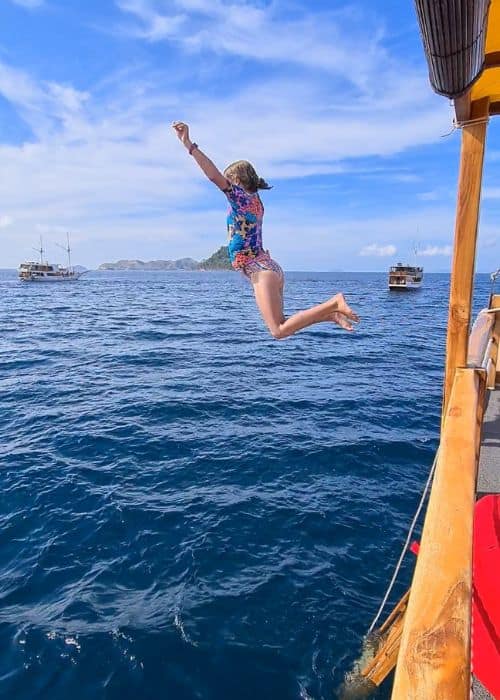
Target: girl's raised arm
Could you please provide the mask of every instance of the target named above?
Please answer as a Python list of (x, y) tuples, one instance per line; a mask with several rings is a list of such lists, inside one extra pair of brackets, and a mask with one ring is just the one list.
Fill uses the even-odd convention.
[(199, 149), (198, 145), (190, 140), (189, 135), (189, 129), (188, 125), (182, 122), (174, 122), (173, 127), (179, 139), (194, 158), (197, 163), (206, 176), (221, 190), (225, 191), (230, 187), (230, 183), (207, 156)]

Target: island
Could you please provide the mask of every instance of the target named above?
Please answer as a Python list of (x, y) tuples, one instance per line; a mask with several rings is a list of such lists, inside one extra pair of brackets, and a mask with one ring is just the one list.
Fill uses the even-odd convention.
[(222, 246), (208, 258), (199, 263), (199, 269), (204, 270), (233, 270), (228, 255), (228, 250), (227, 246)]
[(106, 271), (110, 270), (121, 271), (135, 270), (144, 271), (191, 271), (200, 270), (204, 271), (215, 270), (232, 270), (228, 255), (228, 251), (226, 246), (222, 246), (208, 258), (200, 262), (197, 261), (192, 258), (183, 258), (176, 260), (154, 260), (150, 261), (134, 260), (120, 260), (114, 263), (103, 263), (98, 268), (99, 271)]

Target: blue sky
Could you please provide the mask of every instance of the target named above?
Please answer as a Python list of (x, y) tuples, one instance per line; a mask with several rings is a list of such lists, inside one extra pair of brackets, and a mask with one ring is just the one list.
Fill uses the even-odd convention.
[[(193, 138), (220, 167), (244, 157), (275, 187), (263, 195), (266, 207), (265, 244), (287, 270), (383, 270), (398, 260), (411, 260), (414, 242), (427, 271), (449, 271), (452, 240), (460, 133), (442, 138), (451, 128), (452, 111), (446, 99), (432, 94), (411, 0), (364, 0), (356, 2), (289, 0), (0, 0), (0, 267), (14, 267), (31, 255), (41, 233), (50, 260), (61, 260), (57, 244), (71, 231), (75, 261), (90, 267), (119, 258), (159, 259), (191, 256), (200, 260), (225, 242), (225, 200), (204, 178), (171, 132), (170, 123), (177, 118), (189, 122)], [(489, 131), (477, 270), (488, 271), (499, 266), (500, 140), (495, 120)]]

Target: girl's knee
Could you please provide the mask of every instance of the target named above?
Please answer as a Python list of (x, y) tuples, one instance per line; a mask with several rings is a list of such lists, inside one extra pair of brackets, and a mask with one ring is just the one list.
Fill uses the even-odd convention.
[(280, 326), (271, 326), (273, 327), (269, 327), (269, 329), (270, 333), (275, 340), (281, 340), (287, 337), (286, 333), (282, 330)]

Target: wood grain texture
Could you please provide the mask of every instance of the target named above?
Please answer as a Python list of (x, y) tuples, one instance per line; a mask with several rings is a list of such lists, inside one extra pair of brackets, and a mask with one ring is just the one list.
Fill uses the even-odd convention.
[(454, 102), (455, 113), (457, 122), (463, 122), (469, 120), (470, 116), (471, 104), (470, 90), (462, 96), (455, 99)]
[[(464, 127), (462, 131), (462, 140), (453, 256), (450, 286), (450, 297), (447, 334), (446, 361), (443, 412), (444, 417), (456, 367), (465, 367), (467, 360), (468, 338), (470, 324), (477, 235), (487, 122)], [(472, 103), (471, 118), (474, 119), (488, 116), (489, 102), (487, 99)]]
[(376, 632), (380, 635), (377, 652), (373, 659), (361, 670), (361, 675), (368, 679), (378, 687), (393, 670), (396, 664), (400, 644), (404, 621), (404, 617), (408, 602), (410, 591), (408, 590), (393, 609), (388, 617)]
[(471, 608), (473, 516), (478, 455), (479, 412), (482, 401), (485, 373), (474, 369), (457, 369), (442, 432), (439, 454), (405, 620), (393, 689), (392, 700), (468, 700), (470, 693), (470, 622)]

